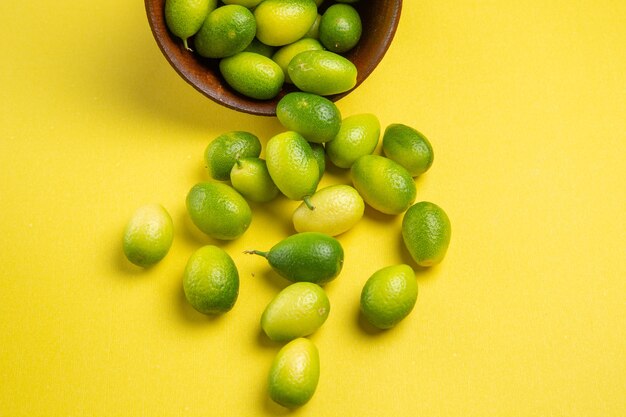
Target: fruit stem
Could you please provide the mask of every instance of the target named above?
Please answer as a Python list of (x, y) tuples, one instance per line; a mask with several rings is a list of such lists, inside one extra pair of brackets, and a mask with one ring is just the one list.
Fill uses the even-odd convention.
[(183, 40), (183, 44), (185, 49), (191, 52), (193, 52), (193, 50), (189, 47), (188, 42), (188, 38), (184, 38)]
[(304, 202), (307, 207), (311, 210), (315, 210), (315, 206), (313, 204), (310, 199), (310, 196), (305, 196), (303, 199)]
[(245, 250), (244, 253), (247, 254), (253, 254), (265, 257), (267, 257), (268, 253), (269, 252), (264, 251), (254, 250)]

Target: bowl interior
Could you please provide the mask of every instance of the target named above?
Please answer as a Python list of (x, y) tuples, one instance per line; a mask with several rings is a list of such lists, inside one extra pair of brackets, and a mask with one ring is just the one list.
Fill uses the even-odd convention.
[[(235, 110), (257, 115), (274, 116), (277, 102), (287, 93), (297, 89), (292, 85), (286, 83), (278, 96), (270, 100), (258, 100), (246, 97), (232, 90), (223, 79), (218, 69), (218, 60), (203, 58), (185, 49), (181, 41), (168, 31), (164, 16), (164, 0), (145, 0), (145, 7), (150, 27), (157, 44), (167, 60), (180, 76), (200, 92), (214, 101)], [(363, 0), (353, 4), (360, 14), (363, 25), (363, 33), (358, 45), (343, 55), (354, 63), (358, 72), (355, 88), (367, 78), (382, 59), (395, 35), (401, 12), (402, 0)], [(350, 91), (326, 97), (335, 101), (349, 93)]]

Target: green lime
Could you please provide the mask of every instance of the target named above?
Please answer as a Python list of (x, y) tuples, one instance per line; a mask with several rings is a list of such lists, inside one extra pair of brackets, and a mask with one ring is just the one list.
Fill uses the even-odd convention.
[(255, 36), (256, 30), (256, 23), (254, 16), (250, 10), (243, 6), (237, 5), (226, 5), (217, 8), (208, 14), (202, 26), (194, 38), (194, 43), (197, 53), (203, 57), (212, 58), (221, 58), (234, 55), (242, 51), (251, 43)]
[(409, 126), (402, 124), (391, 124), (385, 130), (382, 143), (384, 154), (389, 158), (397, 162), (408, 170), (413, 177), (417, 177), (425, 172), (431, 167), (434, 157), (432, 146), (426, 137), (421, 133)]
[(243, 131), (230, 131), (222, 134), (212, 140), (205, 149), (204, 156), (205, 163), (211, 177), (220, 181), (225, 181), (229, 180), (231, 171), (237, 159), (248, 157), (258, 157), (262, 151), (262, 146), (257, 136), (251, 133)]
[(288, 64), (294, 56), (301, 52), (309, 50), (322, 50), (323, 48), (317, 39), (310, 38), (304, 38), (284, 46), (277, 50), (272, 57), (272, 58), (282, 69), (285, 75), (285, 82), (292, 83), (292, 82), (288, 74)]
[(278, 195), (279, 191), (270, 176), (264, 159), (253, 157), (239, 159), (234, 166), (230, 175), (232, 186), (245, 198), (250, 201), (259, 202), (267, 202), (273, 199)]
[(326, 10), (322, 16), (319, 27), (319, 37), (320, 41), (328, 50), (338, 53), (343, 53), (353, 48), (359, 42), (362, 32), (362, 23), (359, 14), (355, 8), (347, 4), (333, 4)]
[(257, 24), (257, 30), (256, 34), (257, 38), (267, 45), (278, 46), (286, 45), (294, 42), (302, 38), (313, 24), (317, 16), (317, 8), (315, 2), (311, 0), (264, 0), (255, 8), (254, 13)]
[(385, 267), (375, 272), (366, 282), (361, 292), (360, 307), (365, 318), (374, 326), (381, 329), (388, 329), (393, 327), (400, 321), (410, 314), (416, 303), (418, 292), (417, 281), (413, 270), (409, 265), (401, 264)]
[(364, 211), (364, 204), (363, 200), (356, 189), (348, 185), (340, 184), (334, 184), (321, 189), (311, 196), (310, 203), (316, 208), (312, 210), (303, 203), (293, 212), (293, 222), (295, 230), (299, 232), (319, 232), (327, 234), (331, 236), (336, 236), (347, 231), (351, 228), (362, 218)]
[(231, 257), (221, 248), (211, 245), (207, 245), (195, 251), (188, 260), (183, 274), (183, 289), (187, 300), (196, 310), (204, 314), (222, 314), (232, 309), (238, 297), (239, 287), (239, 275), (235, 264)]
[(306, 282), (298, 282), (288, 286), (279, 293), (275, 297), (266, 307), (261, 318), (261, 326), (263, 330), (270, 339), (277, 342), (284, 342), (310, 335), (323, 325), (329, 315), (330, 303), (325, 291), (317, 284)]
[(286, 129), (298, 132), (301, 135), (309, 142), (320, 143), (328, 142), (334, 138), (339, 131), (342, 119), (341, 114), (338, 108), (332, 101), (318, 95), (304, 92), (293, 92), (287, 94), (277, 103), (276, 114), (280, 122)]
[(270, 58), (261, 54), (252, 52), (241, 52), (233, 56), (220, 60), (219, 66), (220, 72), (227, 83), (236, 91), (248, 97), (261, 100), (271, 99), (279, 93), (284, 83), (284, 74), (281, 68)]
[(284, 345), (276, 355), (271, 365), (268, 378), (268, 390), (270, 398), (276, 403), (288, 408), (297, 408), (308, 402), (314, 394), (318, 384), (320, 372), (319, 352), (313, 342), (305, 338), (298, 338)]
[(275, 272), (292, 282), (310, 282), (322, 285), (335, 279), (341, 271), (343, 265), (344, 253), (342, 246), (337, 239), (322, 233), (312, 232), (305, 232), (292, 235), (279, 242), (266, 252), (257, 250), (246, 251), (246, 253), (255, 254), (265, 257)]
[(442, 208), (433, 203), (423, 201), (415, 204), (408, 209), (403, 217), (402, 226), (402, 234), (404, 242), (408, 250), (412, 257), (419, 266), (428, 267), (436, 264), (442, 261), (446, 254), (451, 238), (451, 224), (449, 218)]
[(416, 197), (416, 187), (413, 179), (406, 169), (397, 163), (385, 157), (377, 155), (366, 155), (359, 158), (351, 167), (351, 175), (354, 186), (369, 206), (383, 213), (395, 215), (404, 212), (414, 201)]
[(326, 144), (325, 148), (330, 161), (336, 166), (342, 168), (350, 168), (359, 157), (373, 153), (379, 141), (380, 133), (380, 124), (378, 119), (374, 114), (365, 113), (348, 116), (342, 121), (340, 129), (334, 139)]
[(171, 32), (176, 36), (182, 39), (185, 49), (190, 50), (188, 39), (199, 31), (209, 13), (217, 7), (217, 0), (166, 0), (164, 12), (166, 25)]
[(356, 85), (357, 77), (357, 68), (351, 61), (344, 57), (331, 51), (321, 50), (309, 50), (297, 54), (290, 62), (288, 66), (288, 73), (292, 81), (300, 90), (320, 95), (330, 95), (342, 93), (351, 89)]
[(305, 200), (315, 192), (319, 179), (319, 168), (310, 145), (299, 133), (291, 131), (287, 131), (278, 134), (269, 139), (266, 145), (266, 163), (271, 177), (281, 192), (291, 200)]
[(173, 225), (172, 220), (169, 214), (161, 205), (155, 204), (148, 204), (138, 208), (131, 217), (125, 228), (123, 239), (123, 250), (125, 255), (129, 261), (138, 266), (147, 267), (154, 265), (164, 258), (168, 252), (173, 242)]
[(314, 155), (314, 157), (318, 165), (319, 177), (321, 179), (325, 173), (326, 165), (326, 156), (325, 149), (323, 144), (315, 143), (310, 143), (310, 145)]
[(246, 200), (234, 189), (227, 184), (203, 182), (197, 184), (190, 189), (186, 199), (187, 210), (193, 223), (204, 233), (216, 239), (231, 240), (238, 238), (248, 229), (252, 219), (252, 212)]
[(321, 20), (322, 15), (318, 14), (314, 22), (304, 36), (304, 38), (311, 38), (319, 40), (319, 27)]

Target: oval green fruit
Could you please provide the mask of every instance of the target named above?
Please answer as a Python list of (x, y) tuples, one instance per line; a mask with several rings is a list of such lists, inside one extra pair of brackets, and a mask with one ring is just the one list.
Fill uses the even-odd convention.
[(200, 29), (194, 38), (194, 45), (197, 53), (202, 56), (208, 58), (222, 58), (234, 55), (242, 51), (251, 43), (255, 36), (256, 30), (256, 23), (254, 16), (250, 10), (243, 6), (234, 4), (218, 7), (209, 13)]
[(161, 205), (155, 204), (149, 204), (140, 207), (134, 212), (126, 226), (123, 239), (123, 250), (126, 257), (129, 261), (138, 266), (147, 267), (154, 265), (164, 258), (169, 251), (173, 241), (173, 223), (170, 215)]
[(282, 347), (275, 357), (271, 365), (268, 378), (268, 389), (269, 397), (276, 403), (288, 408), (294, 408), (302, 406), (312, 398), (316, 390), (319, 381), (320, 369), (319, 353), (315, 345), (307, 338), (298, 338), (288, 343)]
[(451, 238), (451, 224), (448, 216), (440, 206), (430, 202), (423, 201), (415, 204), (408, 209), (403, 217), (402, 226), (402, 234), (405, 245), (412, 257), (419, 266), (428, 267), (432, 266), (442, 261), (447, 252)]
[(336, 166), (342, 168), (350, 168), (359, 157), (373, 153), (378, 144), (380, 136), (380, 123), (378, 119), (375, 115), (368, 113), (352, 115), (343, 119), (339, 131), (333, 140), (327, 143), (325, 148), (331, 162)]
[(402, 213), (409, 208), (416, 198), (416, 187), (413, 179), (406, 169), (397, 163), (385, 157), (377, 155), (365, 155), (356, 160), (351, 169), (351, 175), (354, 186), (367, 204), (382, 213), (394, 215)]
[(168, 29), (176, 36), (183, 40), (184, 46), (189, 51), (188, 39), (199, 31), (209, 13), (217, 7), (217, 0), (166, 0), (164, 12), (165, 20)]
[(262, 151), (262, 146), (257, 136), (251, 133), (243, 131), (230, 131), (222, 134), (212, 140), (207, 146), (204, 153), (204, 159), (208, 170), (211, 177), (220, 181), (225, 181), (229, 180), (231, 171), (237, 160), (248, 157), (258, 157)]
[(294, 85), (303, 91), (325, 96), (346, 92), (355, 87), (357, 79), (357, 68), (350, 60), (338, 54), (324, 50), (309, 50), (297, 54), (290, 62), (288, 66), (288, 73)]
[(266, 258), (273, 270), (283, 277), (293, 282), (310, 282), (322, 285), (334, 280), (342, 270), (344, 257), (344, 252), (340, 242), (336, 239), (323, 233), (311, 232), (304, 232), (292, 235), (284, 239), (275, 245), (268, 251), (251, 250), (245, 252), (262, 256)]
[(319, 37), (320, 41), (328, 50), (338, 53), (343, 53), (348, 51), (354, 47), (360, 39), (362, 32), (362, 23), (359, 14), (355, 8), (347, 4), (334, 4), (326, 9), (321, 19), (319, 29)]
[(289, 130), (295, 131), (304, 137), (307, 141), (315, 143), (322, 143), (327, 142), (335, 138), (340, 128), (342, 119), (341, 114), (338, 108), (332, 101), (318, 95), (304, 92), (292, 92), (285, 95), (277, 104), (276, 113), (277, 117), (282, 125)]
[(309, 50), (322, 50), (323, 47), (318, 40), (311, 38), (303, 38), (295, 42), (284, 46), (279, 49), (273, 54), (272, 58), (281, 68), (285, 74), (285, 82), (292, 83), (292, 82), (288, 74), (288, 67), (289, 63), (293, 58), (296, 55), (301, 52)]
[(229, 57), (221, 59), (219, 65), (220, 72), (227, 83), (236, 91), (248, 97), (261, 100), (271, 99), (279, 93), (284, 83), (284, 74), (279, 65), (274, 62), (271, 58), (257, 53), (244, 51)]
[(408, 170), (414, 178), (426, 172), (431, 166), (434, 159), (434, 155), (432, 146), (426, 137), (421, 133), (412, 127), (402, 124), (395, 123), (388, 126), (385, 130), (382, 143), (384, 154), (389, 158), (397, 162)]
[(232, 186), (245, 198), (250, 201), (257, 202), (267, 202), (272, 200), (278, 195), (279, 191), (270, 176), (264, 159), (251, 157), (239, 159), (233, 167), (230, 176)]
[(186, 200), (187, 210), (193, 223), (204, 233), (216, 239), (231, 240), (238, 238), (247, 230), (251, 222), (252, 214), (250, 207), (244, 198), (234, 189), (227, 184), (203, 182), (193, 186), (188, 193)]
[(294, 42), (302, 38), (313, 24), (317, 16), (317, 8), (315, 3), (311, 0), (264, 0), (255, 8), (254, 13), (257, 23), (257, 31), (256, 35), (259, 40), (267, 45), (278, 46), (286, 45)]
[(239, 289), (239, 275), (235, 264), (231, 257), (222, 249), (216, 246), (209, 245), (201, 248), (194, 252), (188, 260), (183, 274), (183, 288), (186, 299), (197, 311), (207, 315), (224, 313), (232, 309), (238, 297)]
[(319, 285), (307, 282), (297, 282), (283, 289), (266, 307), (261, 318), (261, 326), (266, 335), (273, 341), (284, 342), (310, 335), (323, 325), (329, 315), (330, 307), (330, 302), (325, 292)]

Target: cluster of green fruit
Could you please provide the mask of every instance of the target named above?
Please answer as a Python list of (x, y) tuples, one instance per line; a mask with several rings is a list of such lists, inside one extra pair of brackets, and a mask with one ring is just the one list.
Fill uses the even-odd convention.
[[(311, 93), (295, 92), (283, 96), (277, 107), (277, 118), (286, 130), (268, 139), (263, 160), (261, 141), (253, 133), (241, 131), (226, 132), (213, 139), (205, 149), (204, 159), (212, 180), (194, 185), (187, 194), (186, 207), (191, 220), (198, 229), (215, 239), (228, 240), (236, 239), (245, 233), (252, 221), (252, 212), (248, 201), (267, 203), (281, 194), (300, 203), (292, 215), (295, 233), (266, 250), (251, 249), (247, 253), (263, 256), (276, 273), (292, 282), (269, 303), (261, 317), (261, 327), (271, 340), (286, 343), (278, 353), (271, 367), (269, 378), (269, 395), (277, 403), (287, 407), (297, 407), (307, 402), (315, 391), (319, 377), (319, 355), (313, 343), (307, 338), (325, 322), (330, 310), (330, 304), (323, 286), (340, 275), (344, 261), (344, 250), (337, 236), (352, 228), (363, 216), (365, 204), (383, 213), (397, 215), (404, 213), (401, 230), (406, 247), (417, 265), (427, 267), (440, 262), (445, 256), (450, 240), (450, 222), (445, 212), (437, 205), (424, 201), (416, 203), (415, 177), (427, 171), (433, 163), (433, 149), (426, 137), (412, 127), (402, 124), (391, 124), (385, 129), (382, 139), (383, 156), (374, 154), (379, 143), (381, 130), (377, 117), (368, 113), (343, 117), (335, 104), (326, 98)], [(207, 245), (194, 252), (187, 262), (183, 276), (184, 293), (189, 303), (198, 311), (205, 314), (222, 314), (232, 309), (239, 294), (239, 274), (233, 259), (226, 251), (216, 245)], [(405, 264), (384, 266), (370, 276), (362, 288), (360, 306), (363, 316), (375, 327), (388, 330), (411, 313), (417, 300), (418, 289), (413, 268)], [(167, 254), (173, 238), (172, 219), (161, 206), (152, 205), (141, 208), (130, 221), (125, 232), (124, 251), (131, 262), (143, 266), (154, 264)], [(352, 184), (334, 184), (318, 190), (318, 184), (325, 171), (327, 158), (337, 167), (350, 170)]]
[(293, 84), (300, 90), (323, 95), (338, 94), (349, 90), (356, 85), (357, 70), (353, 63), (342, 55), (357, 45), (362, 33), (362, 24), (359, 13), (351, 4), (357, 0), (338, 0), (323, 11), (318, 8), (324, 0), (224, 0), (222, 5), (216, 0), (166, 0), (164, 10), (165, 21), (169, 30), (183, 41), (184, 47), (191, 51), (190, 40), (196, 53), (203, 58), (219, 60), (219, 68), (224, 79), (233, 89), (246, 96), (257, 99), (271, 99), (279, 93), (285, 83)]

